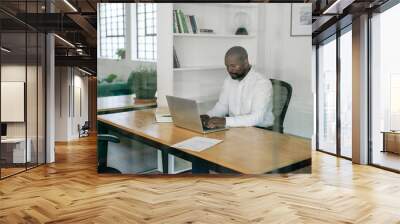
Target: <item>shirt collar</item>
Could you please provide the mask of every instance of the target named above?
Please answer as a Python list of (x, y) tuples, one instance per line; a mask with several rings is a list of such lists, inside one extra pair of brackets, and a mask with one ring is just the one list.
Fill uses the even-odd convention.
[(245, 80), (248, 80), (250, 75), (251, 77), (253, 72), (253, 68), (251, 65), (250, 69), (246, 75), (243, 79), (239, 81), (239, 83), (243, 83), (247, 81)]

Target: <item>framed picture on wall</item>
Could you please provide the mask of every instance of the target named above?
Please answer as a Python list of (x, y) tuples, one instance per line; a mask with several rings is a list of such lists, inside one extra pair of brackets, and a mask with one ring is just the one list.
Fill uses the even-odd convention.
[(311, 36), (312, 32), (312, 8), (310, 3), (297, 3), (299, 4), (294, 3), (296, 4), (291, 4), (291, 21), (290, 32), (291, 36)]

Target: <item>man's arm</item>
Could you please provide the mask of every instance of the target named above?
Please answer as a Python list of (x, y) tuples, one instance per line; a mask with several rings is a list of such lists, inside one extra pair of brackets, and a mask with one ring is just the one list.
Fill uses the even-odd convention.
[(229, 92), (228, 88), (229, 88), (227, 79), (226, 81), (225, 79), (220, 95), (219, 96), (218, 102), (215, 105), (211, 110), (207, 112), (207, 115), (210, 117), (225, 117), (229, 112)]
[(264, 120), (265, 114), (268, 108), (272, 109), (272, 97), (273, 91), (271, 83), (269, 81), (258, 83), (254, 91), (256, 91), (253, 99), (251, 111), (249, 114), (232, 117), (226, 117), (226, 127), (240, 127), (255, 126), (259, 124)]

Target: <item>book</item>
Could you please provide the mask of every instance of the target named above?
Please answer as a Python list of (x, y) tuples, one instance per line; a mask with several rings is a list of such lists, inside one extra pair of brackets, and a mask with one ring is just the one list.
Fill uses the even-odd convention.
[(179, 22), (181, 22), (183, 33), (189, 33), (187, 24), (186, 23), (185, 16), (182, 10), (178, 9), (177, 11), (179, 16), (178, 15), (179, 19)]
[(177, 11), (173, 10), (173, 33), (177, 33), (177, 25), (176, 27), (177, 23), (175, 16), (176, 12)]
[(173, 10), (173, 17), (174, 29), (174, 33), (180, 33), (182, 32), (180, 26), (178, 18), (177, 10)]
[(194, 15), (190, 15), (189, 18), (193, 29), (193, 33), (197, 33), (198, 32), (196, 20)]
[(177, 55), (175, 48), (173, 48), (173, 67), (175, 68), (179, 68), (180, 66), (180, 65)]
[(182, 14), (183, 14), (181, 10), (178, 9), (177, 12), (179, 25), (180, 29), (180, 33), (184, 33), (184, 27), (183, 18)]
[(189, 15), (185, 15), (185, 21), (188, 27), (188, 32), (191, 34), (195, 33), (193, 31), (193, 30), (190, 20)]

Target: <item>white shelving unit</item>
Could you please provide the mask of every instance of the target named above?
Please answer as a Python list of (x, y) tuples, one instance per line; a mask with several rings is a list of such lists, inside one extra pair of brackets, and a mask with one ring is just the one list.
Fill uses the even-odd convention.
[(254, 38), (257, 36), (253, 35), (243, 35), (225, 34), (202, 34), (204, 33), (197, 34), (179, 33), (174, 33), (174, 37), (185, 37), (202, 38), (232, 38), (245, 39)]
[(217, 66), (201, 66), (193, 67), (189, 67), (173, 68), (174, 72), (178, 72), (181, 71), (179, 72), (192, 71), (199, 71), (216, 70), (225, 69), (225, 66), (215, 65)]
[[(157, 65), (158, 77), (158, 106), (167, 106), (165, 95), (172, 95), (199, 99), (209, 96), (218, 96), (225, 78), (227, 74), (224, 62), (224, 57), (227, 50), (234, 46), (243, 46), (248, 52), (250, 61), (256, 63), (258, 9), (256, 4), (218, 3), (219, 4), (206, 3), (169, 3), (169, 4), (158, 4), (158, 44), (158, 61)], [(215, 32), (211, 34), (198, 33), (196, 34), (188, 33), (173, 33), (173, 9), (180, 9), (186, 15), (193, 15), (195, 16), (198, 29), (211, 29)], [(250, 19), (250, 24), (247, 28), (249, 35), (234, 35), (237, 28), (234, 23), (234, 15), (239, 12), (246, 12)], [(172, 156), (168, 159), (170, 164), (169, 173), (178, 173), (190, 169), (190, 163)], [(173, 48), (175, 48), (179, 62), (181, 68), (173, 68)]]

